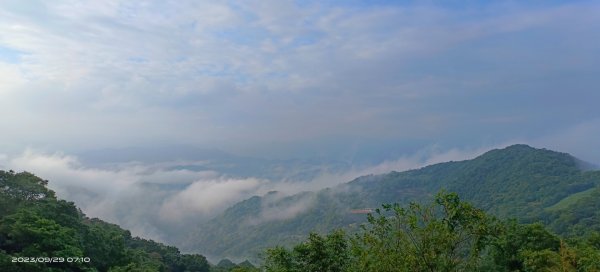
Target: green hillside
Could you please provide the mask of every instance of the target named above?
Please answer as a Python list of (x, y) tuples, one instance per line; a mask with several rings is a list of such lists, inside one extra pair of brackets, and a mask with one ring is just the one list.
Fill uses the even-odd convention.
[[(589, 190), (600, 184), (600, 171), (585, 171), (580, 168), (581, 162), (569, 154), (534, 148), (524, 145), (514, 145), (506, 148), (490, 151), (474, 159), (465, 161), (441, 163), (410, 171), (360, 177), (348, 183), (316, 192), (308, 192), (286, 197), (279, 197), (274, 193), (261, 197), (255, 197), (238, 203), (208, 223), (198, 227), (198, 231), (192, 234), (192, 238), (182, 242), (186, 248), (217, 256), (255, 256), (266, 247), (296, 243), (304, 239), (309, 232), (325, 233), (339, 227), (352, 230), (365, 220), (364, 214), (353, 214), (352, 210), (377, 207), (382, 203), (407, 203), (411, 201), (428, 201), (434, 194), (442, 189), (457, 193), (463, 198), (493, 215), (503, 218), (514, 217), (525, 223), (546, 219), (546, 209), (575, 194)], [(282, 213), (288, 210), (296, 210), (294, 216), (274, 218), (269, 214)], [(295, 204), (303, 209), (293, 209)], [(556, 228), (565, 232), (567, 228)]]
[(580, 236), (592, 231), (600, 232), (600, 188), (593, 188), (568, 198), (551, 207), (552, 209), (543, 214), (544, 220), (551, 228), (560, 233), (564, 233), (570, 236)]
[(130, 232), (116, 225), (107, 223), (101, 220), (88, 218), (71, 202), (57, 199), (54, 192), (46, 188), (47, 182), (27, 172), (19, 173), (0, 171), (0, 271), (23, 272), (36, 271), (113, 271), (209, 271), (209, 264), (204, 256), (196, 254), (181, 254), (177, 248), (152, 241), (130, 236)]

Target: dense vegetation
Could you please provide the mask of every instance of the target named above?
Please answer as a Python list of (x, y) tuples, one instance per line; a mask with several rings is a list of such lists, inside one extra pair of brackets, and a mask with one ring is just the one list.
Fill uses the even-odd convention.
[(130, 232), (122, 229), (116, 225), (107, 223), (100, 220), (87, 218), (73, 203), (57, 199), (54, 192), (46, 188), (47, 182), (27, 172), (19, 173), (0, 171), (0, 271), (22, 272), (35, 271), (109, 271), (113, 272), (124, 271), (209, 271), (209, 265), (205, 257), (197, 254), (181, 254), (177, 248), (131, 236)]
[[(434, 192), (445, 190), (458, 193), (461, 197), (492, 215), (502, 218), (516, 218), (521, 224), (542, 221), (558, 234), (568, 235), (571, 231), (581, 236), (590, 229), (600, 230), (599, 213), (600, 209), (600, 189), (596, 189), (600, 182), (600, 171), (582, 171), (582, 162), (568, 154), (521, 145), (514, 145), (509, 147), (490, 151), (474, 159), (465, 161), (441, 163), (410, 171), (360, 177), (348, 183), (316, 192), (305, 192), (294, 196), (275, 198), (270, 194), (260, 197), (254, 197), (236, 204), (206, 224), (199, 226), (189, 239), (180, 242), (186, 249), (199, 251), (218, 256), (245, 257), (256, 256), (266, 248), (281, 244), (293, 244), (304, 240), (310, 231), (324, 234), (338, 228), (355, 231), (364, 220), (364, 215), (350, 213), (352, 209), (374, 208), (383, 203), (394, 203), (407, 204), (411, 202), (431, 199)], [(278, 207), (283, 210), (298, 203), (304, 204), (305, 208), (295, 216), (273, 220), (257, 221), (253, 219), (265, 217), (270, 207)]]
[(564, 240), (553, 234), (540, 224), (519, 224), (513, 220), (501, 221), (468, 203), (461, 201), (456, 193), (439, 193), (431, 204), (423, 205), (412, 203), (405, 207), (396, 204), (383, 206), (383, 210), (377, 210), (374, 215), (368, 214), (368, 224), (363, 225), (361, 230), (353, 235), (347, 235), (339, 229), (323, 236), (312, 232), (307, 239), (290, 249), (283, 247), (275, 247), (267, 250), (264, 269), (274, 272), (327, 271), (335, 272), (348, 271), (520, 271), (600, 271), (600, 233), (595, 232), (575, 239)]

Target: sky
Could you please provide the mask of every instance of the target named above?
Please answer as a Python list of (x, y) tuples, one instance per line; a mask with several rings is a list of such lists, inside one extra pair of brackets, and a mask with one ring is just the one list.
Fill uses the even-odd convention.
[[(28, 170), (50, 181), (50, 186), (59, 196), (75, 202), (85, 212), (131, 229), (135, 234), (160, 240), (189, 214), (206, 219), (241, 199), (275, 190), (290, 194), (334, 185), (367, 174), (409, 169), (437, 162), (472, 158), (490, 149), (518, 142), (569, 153), (600, 166), (600, 1), (251, 1), (33, 1), (5, 0), (0, 3), (0, 169)], [(336, 172), (323, 171), (301, 184), (285, 179), (274, 181), (259, 175), (236, 176), (208, 166), (207, 161), (118, 162), (102, 166), (85, 164), (84, 155), (96, 151), (110, 158), (113, 150), (166, 150), (171, 146), (218, 150), (237, 155), (279, 159), (320, 158), (349, 162), (348, 167)], [(352, 166), (365, 157), (372, 165)], [(180, 168), (182, 162), (197, 168)], [(265, 218), (280, 218), (279, 213)]]
[(287, 157), (331, 154), (342, 155), (349, 150), (368, 151), (417, 150), (426, 146), (475, 147), (515, 141), (572, 152), (588, 160), (600, 163), (599, 147), (600, 125), (600, 91), (600, 1), (171, 1), (6, 1), (0, 3), (0, 148), (6, 153), (19, 153), (29, 147), (70, 153), (96, 149), (181, 144), (221, 149), (238, 154)]

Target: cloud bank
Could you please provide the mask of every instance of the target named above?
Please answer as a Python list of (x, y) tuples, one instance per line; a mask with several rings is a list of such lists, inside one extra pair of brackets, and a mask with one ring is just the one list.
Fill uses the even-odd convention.
[(210, 170), (190, 170), (171, 167), (181, 162), (144, 163), (134, 162), (127, 162), (102, 168), (83, 164), (77, 157), (59, 153), (46, 153), (30, 149), (14, 157), (4, 155), (0, 157), (0, 166), (5, 169), (12, 169), (16, 171), (28, 171), (50, 181), (48, 186), (57, 192), (58, 197), (75, 202), (89, 217), (97, 217), (120, 225), (131, 230), (136, 235), (163, 240), (173, 231), (208, 220), (238, 202), (253, 196), (265, 196), (264, 206), (255, 222), (288, 219), (307, 210), (314, 202), (310, 193), (282, 207), (268, 206), (285, 196), (310, 191), (315, 191), (350, 181), (361, 175), (376, 174), (412, 169), (444, 161), (470, 159), (490, 149), (489, 148), (441, 151), (434, 147), (409, 156), (375, 165), (351, 168), (340, 172), (325, 170), (311, 180), (272, 180), (255, 177), (241, 177)]
[(246, 154), (291, 154), (305, 151), (329, 153), (334, 150), (326, 142), (356, 143), (367, 149), (365, 142), (386, 145), (404, 143), (412, 151), (438, 142), (446, 148), (478, 146), (515, 139), (536, 139), (583, 122), (592, 122), (600, 117), (595, 101), (600, 99), (596, 87), (600, 82), (594, 71), (599, 70), (600, 10), (596, 1), (542, 2), (498, 2), (449, 4), (429, 2), (359, 2), (231, 1), (225, 2), (203, 1), (109, 1), (82, 3), (65, 0), (48, 2), (4, 1), (0, 10), (0, 123), (0, 148), (16, 154), (27, 146), (73, 153), (88, 149), (176, 143), (216, 147)]

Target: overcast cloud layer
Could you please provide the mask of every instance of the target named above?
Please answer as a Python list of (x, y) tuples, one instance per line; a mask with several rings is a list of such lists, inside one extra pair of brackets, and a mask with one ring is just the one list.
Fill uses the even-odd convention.
[(0, 8), (0, 144), (3, 153), (21, 154), (26, 147), (69, 152), (116, 147), (162, 145), (173, 143), (215, 147), (242, 154), (287, 156), (342, 153), (355, 150), (417, 149), (431, 145), (475, 148), (510, 141), (521, 141), (572, 153), (599, 164), (600, 102), (600, 3), (596, 1), (503, 1), (481, 4), (444, 4), (434, 1), (413, 2), (397, 1), (332, 1), (124, 1), (2, 1)]

